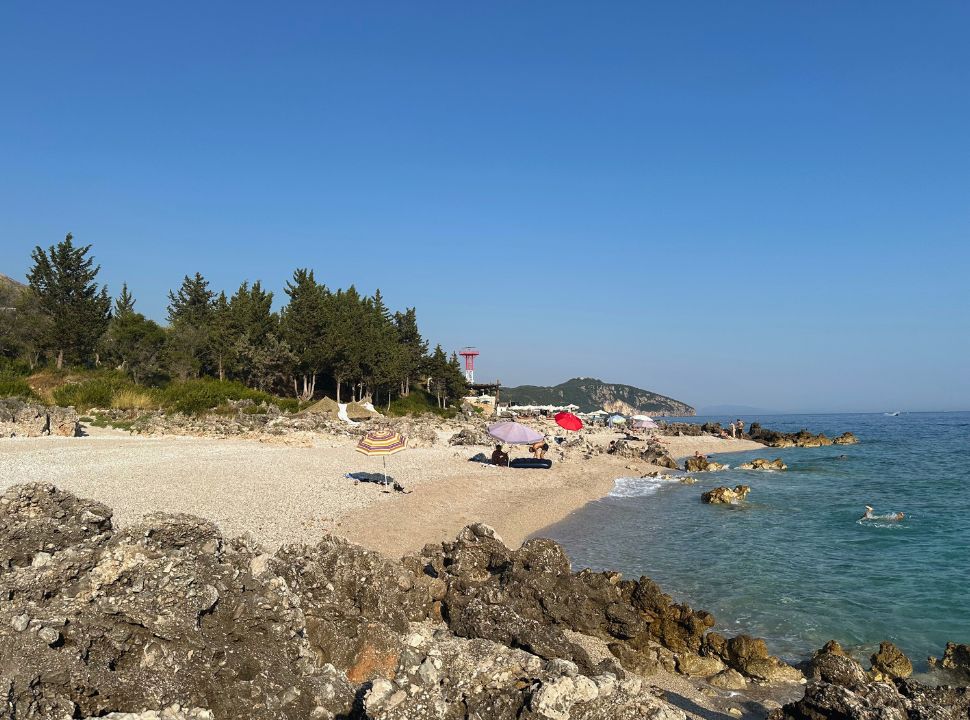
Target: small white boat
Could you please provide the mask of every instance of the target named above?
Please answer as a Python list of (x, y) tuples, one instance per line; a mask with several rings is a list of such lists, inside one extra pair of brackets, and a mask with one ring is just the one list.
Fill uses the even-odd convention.
[(888, 413), (884, 413), (884, 415), (894, 417), (896, 417), (900, 415), (900, 410), (895, 412)]

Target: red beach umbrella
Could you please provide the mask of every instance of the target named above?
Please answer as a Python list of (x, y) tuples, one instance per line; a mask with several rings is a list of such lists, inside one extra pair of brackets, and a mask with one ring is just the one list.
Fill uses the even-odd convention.
[(580, 418), (573, 414), (568, 412), (560, 412), (554, 416), (555, 422), (561, 427), (567, 430), (576, 431), (582, 429), (583, 423)]

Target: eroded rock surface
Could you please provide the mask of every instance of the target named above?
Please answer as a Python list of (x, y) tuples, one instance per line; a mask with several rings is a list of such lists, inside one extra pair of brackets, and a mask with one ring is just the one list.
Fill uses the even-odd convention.
[(0, 398), (0, 437), (37, 437), (49, 435), (68, 437), (80, 436), (82, 433), (77, 414), (74, 409), (54, 406), (49, 407), (25, 402), (16, 398)]
[(738, 469), (745, 470), (780, 471), (789, 469), (780, 457), (773, 460), (768, 460), (764, 458), (756, 458), (749, 462), (743, 463), (738, 466)]
[[(822, 433), (814, 434), (804, 428), (796, 433), (785, 433), (764, 428), (757, 423), (752, 423), (749, 429), (749, 437), (753, 440), (771, 447), (820, 447), (833, 445), (833, 441)], [(851, 433), (844, 433), (840, 438), (852, 437), (853, 442), (858, 442)], [(852, 442), (843, 442), (839, 444), (852, 444)]]
[[(740, 689), (757, 684), (799, 682), (801, 673), (769, 654), (764, 641), (743, 635), (728, 639), (713, 631), (714, 617), (674, 601), (646, 576), (634, 581), (609, 572), (573, 571), (560, 545), (539, 538), (511, 551), (487, 525), (467, 526), (455, 541), (433, 545), (398, 562), (329, 536), (313, 547), (288, 546), (271, 555), (247, 538), (227, 540), (211, 522), (190, 516), (156, 514), (120, 531), (112, 526), (110, 508), (43, 484), (9, 488), (0, 500), (0, 718), (117, 717), (150, 720), (353, 718), (464, 720), (653, 718), (683, 720), (683, 712), (651, 694), (641, 678), (662, 668), (709, 680), (715, 688)], [(801, 702), (786, 706), (780, 718), (965, 718), (969, 701), (964, 690), (932, 689), (900, 678), (878, 683), (833, 643), (812, 662), (816, 680)], [(904, 666), (892, 648), (884, 645), (873, 662), (887, 678)], [(578, 640), (591, 635), (612, 657), (591, 657)], [(965, 650), (953, 645), (942, 662), (958, 667)]]
[(744, 500), (750, 491), (750, 487), (745, 485), (738, 485), (733, 489), (722, 486), (713, 489), (702, 494), (701, 498), (703, 503), (712, 504), (737, 504)]
[(895, 678), (877, 681), (856, 661), (846, 656), (838, 644), (831, 642), (816, 654), (812, 662), (813, 682), (807, 686), (804, 698), (771, 713), (770, 720), (956, 720), (967, 717), (970, 710), (970, 693), (967, 688), (931, 687), (906, 679)]

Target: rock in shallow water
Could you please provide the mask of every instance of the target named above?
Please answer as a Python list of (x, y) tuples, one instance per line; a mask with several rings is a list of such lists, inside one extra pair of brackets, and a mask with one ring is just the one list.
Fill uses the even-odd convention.
[(745, 485), (737, 485), (733, 490), (727, 487), (722, 486), (703, 493), (701, 497), (702, 502), (709, 504), (737, 504), (744, 500), (750, 491), (750, 487)]

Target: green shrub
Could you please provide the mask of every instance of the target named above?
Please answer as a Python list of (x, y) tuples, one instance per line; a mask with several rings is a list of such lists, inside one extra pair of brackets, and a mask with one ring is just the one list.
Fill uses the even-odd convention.
[(123, 373), (116, 371), (97, 371), (90, 374), (89, 379), (83, 379), (78, 382), (70, 382), (54, 389), (52, 395), (56, 404), (63, 406), (73, 406), (79, 412), (84, 412), (92, 408), (106, 408), (111, 407), (115, 396), (124, 393), (138, 391), (138, 387)]
[(160, 398), (164, 407), (186, 414), (203, 414), (225, 405), (231, 400), (249, 399), (257, 403), (265, 402), (274, 404), (285, 411), (296, 412), (299, 408), (299, 402), (293, 398), (280, 398), (261, 391), (255, 390), (235, 381), (222, 381), (206, 378), (171, 383), (160, 392)]
[(458, 412), (457, 408), (439, 409), (436, 397), (421, 389), (412, 389), (409, 395), (399, 397), (391, 402), (387, 414), (396, 417), (410, 415), (434, 414), (441, 417), (450, 418), (455, 417)]
[(27, 362), (23, 361), (4, 357), (0, 357), (0, 378), (5, 378), (26, 377), (32, 374), (32, 370)]
[(35, 401), (39, 399), (24, 379), (18, 378), (0, 376), (0, 397), (18, 397), (22, 399)]

